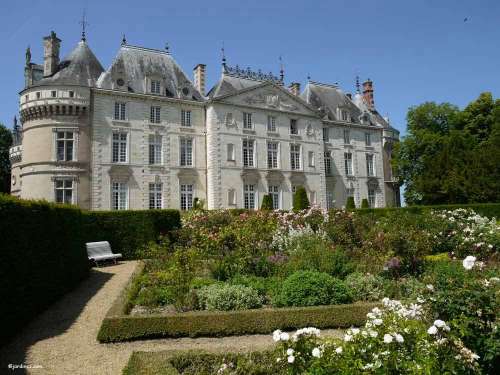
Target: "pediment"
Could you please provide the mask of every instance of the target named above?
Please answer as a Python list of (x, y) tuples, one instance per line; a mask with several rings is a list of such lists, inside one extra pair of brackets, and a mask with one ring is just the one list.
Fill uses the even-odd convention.
[(217, 99), (217, 101), (229, 104), (238, 105), (262, 109), (268, 109), (312, 116), (318, 116), (318, 112), (306, 102), (290, 93), (286, 89), (271, 83), (263, 83), (263, 84), (240, 91), (234, 94), (223, 97)]

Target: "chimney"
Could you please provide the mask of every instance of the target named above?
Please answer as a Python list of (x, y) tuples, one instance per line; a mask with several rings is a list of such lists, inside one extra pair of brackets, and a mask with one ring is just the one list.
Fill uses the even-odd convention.
[(301, 95), (300, 94), (300, 83), (296, 82), (292, 82), (289, 87), (290, 92), (294, 95), (297, 96)]
[(374, 103), (373, 82), (369, 79), (363, 83), (363, 98), (365, 102), (370, 110), (375, 110)]
[(205, 94), (205, 73), (206, 65), (204, 64), (199, 64), (193, 69), (194, 79), (194, 85), (199, 92), (204, 96)]
[(352, 94), (350, 93), (346, 93), (346, 95), (351, 101), (352, 99)]
[(59, 55), (60, 45), (61, 39), (57, 38), (56, 34), (53, 30), (50, 35), (43, 38), (44, 42), (44, 77), (51, 76), (56, 73), (59, 63)]

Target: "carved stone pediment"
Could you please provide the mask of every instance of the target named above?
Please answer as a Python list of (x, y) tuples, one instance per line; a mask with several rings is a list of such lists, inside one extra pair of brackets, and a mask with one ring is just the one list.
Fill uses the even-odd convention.
[(378, 179), (374, 177), (369, 177), (367, 183), (368, 187), (375, 189), (378, 189), (379, 185), (379, 181)]
[(273, 170), (269, 170), (268, 172), (267, 170), (266, 177), (265, 175), (266, 180), (271, 181), (275, 183), (280, 184), (284, 181), (284, 176), (282, 172), (281, 171)]
[(298, 111), (300, 108), (291, 101), (291, 100), (276, 92), (259, 92), (248, 96), (243, 99), (244, 102), (251, 105), (256, 105), (274, 109), (282, 110), (287, 111)]
[(243, 169), (240, 175), (243, 180), (247, 182), (256, 183), (260, 178), (260, 173), (255, 169)]
[(180, 168), (177, 173), (178, 178), (196, 178), (198, 175), (198, 173), (196, 169), (192, 168)]
[(306, 182), (306, 178), (304, 172), (300, 171), (293, 171), (295, 172), (291, 172), (290, 178), (289, 178), (292, 185), (302, 185)]
[(129, 165), (124, 165), (116, 164), (111, 166), (108, 172), (109, 175), (115, 180), (120, 180), (124, 182), (128, 181), (129, 179), (133, 174), (133, 172)]

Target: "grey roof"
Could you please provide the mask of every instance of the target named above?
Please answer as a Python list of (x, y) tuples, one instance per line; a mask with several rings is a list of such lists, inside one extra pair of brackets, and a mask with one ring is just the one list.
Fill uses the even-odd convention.
[(337, 120), (337, 108), (340, 107), (349, 111), (354, 122), (359, 122), (359, 118), (362, 112), (347, 96), (338, 86), (309, 81), (301, 95), (301, 98), (324, 113), (329, 120)]
[(90, 86), (94, 86), (98, 78), (104, 70), (102, 66), (85, 41), (80, 41), (76, 47), (59, 64), (57, 72), (51, 76), (42, 78), (34, 83), (34, 86), (41, 85), (69, 85)]
[[(146, 91), (144, 85), (146, 77), (158, 77), (168, 92), (164, 93), (168, 96), (179, 98), (199, 100), (204, 100), (204, 98), (196, 89), (192, 83), (173, 58), (167, 51), (152, 49), (129, 45), (122, 45), (110, 68), (105, 71), (98, 80), (97, 86), (101, 88), (110, 89), (114, 87), (113, 81), (120, 78), (124, 80), (130, 92), (143, 93)], [(187, 87), (189, 93), (187, 96), (181, 92)]]
[(356, 105), (359, 108), (364, 112), (369, 113), (371, 121), (375, 124), (381, 126), (385, 128), (390, 128), (399, 133), (400, 132), (396, 129), (390, 126), (388, 122), (384, 117), (380, 115), (376, 109), (372, 110), (370, 110), (366, 104), (365, 100), (363, 98), (362, 94), (358, 93), (356, 93), (353, 99), (353, 101)]
[(226, 74), (223, 74), (219, 82), (208, 92), (207, 96), (214, 99), (220, 97), (233, 94), (241, 90), (253, 87), (259, 85), (263, 83), (263, 81), (259, 80), (244, 78), (230, 75)]

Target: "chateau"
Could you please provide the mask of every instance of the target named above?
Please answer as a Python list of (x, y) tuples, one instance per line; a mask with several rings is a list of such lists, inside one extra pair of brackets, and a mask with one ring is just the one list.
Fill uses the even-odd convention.
[(20, 93), (20, 124), (14, 123), (14, 144), (10, 150), (12, 169), (11, 193), (19, 197), (69, 203), (91, 210), (164, 208), (190, 209), (195, 198), (202, 200), (207, 208), (259, 208), (265, 194), (272, 194), (274, 208), (291, 209), (294, 190), (301, 185), (308, 193), (310, 201), (326, 208), (345, 206), (348, 197), (352, 195), (358, 207), (365, 198), (371, 207), (397, 206), (400, 202), (399, 187), (392, 176), (390, 161), (393, 144), (399, 140), (399, 133), (375, 109), (373, 83), (369, 80), (358, 86), (355, 94), (344, 93), (337, 85), (308, 81), (302, 92), (299, 83), (293, 82), (286, 87), (282, 68), (279, 76), (228, 66), (223, 55), (221, 79), (209, 91), (205, 91), (205, 65), (197, 64), (192, 82), (167, 51), (129, 45), (125, 38), (111, 66), (105, 70), (88, 45), (85, 36), (64, 59), (59, 58), (61, 41), (53, 32), (44, 39), (44, 59), (41, 65), (32, 62), (30, 50), (26, 51), (25, 86)]

